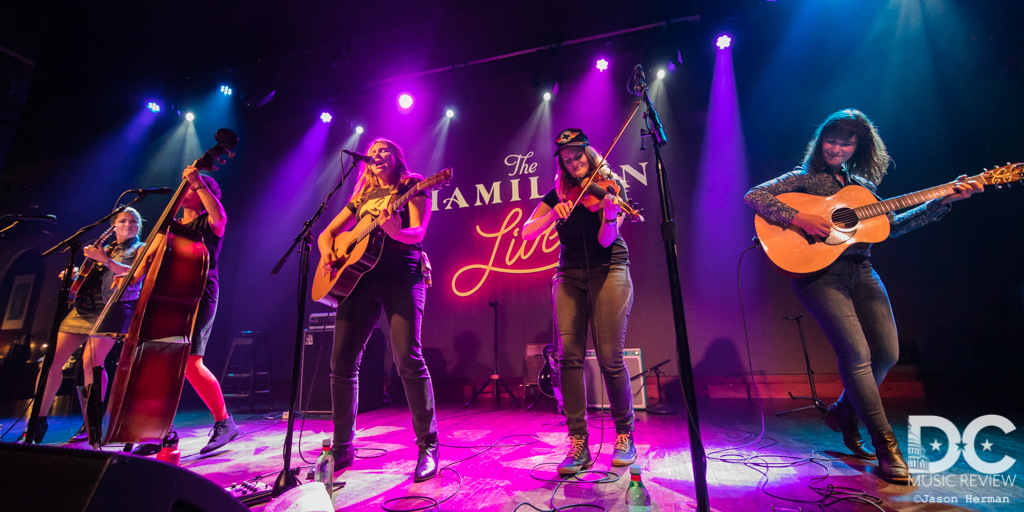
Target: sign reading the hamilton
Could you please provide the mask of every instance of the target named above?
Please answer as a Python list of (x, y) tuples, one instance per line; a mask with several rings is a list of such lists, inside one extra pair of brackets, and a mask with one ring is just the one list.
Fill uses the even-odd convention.
[[(456, 185), (448, 189), (432, 191), (432, 211), (440, 211), (519, 202), (525, 199), (534, 202), (525, 208), (516, 206), (506, 212), (501, 222), (489, 222), (493, 217), (474, 227), (475, 235), (484, 240), (490, 251), (480, 261), (463, 266), (454, 273), (451, 282), (451, 289), (458, 296), (463, 297), (471, 295), (481, 289), (492, 274), (527, 274), (549, 270), (557, 266), (559, 241), (553, 225), (542, 235), (531, 241), (522, 240), (519, 235), (521, 226), (536, 204), (548, 190), (540, 188), (537, 162), (531, 160), (535, 153), (530, 151), (525, 153), (507, 155), (502, 162), (507, 168), (507, 179), (478, 184), (472, 189), (463, 190)], [(647, 186), (646, 162), (641, 162), (638, 169), (630, 165), (620, 165), (619, 174), (628, 189), (631, 179)], [(467, 200), (467, 194), (473, 201)]]

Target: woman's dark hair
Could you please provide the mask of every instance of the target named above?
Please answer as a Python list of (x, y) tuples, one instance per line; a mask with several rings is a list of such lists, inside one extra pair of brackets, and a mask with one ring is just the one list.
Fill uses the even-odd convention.
[(883, 179), (890, 162), (890, 158), (883, 143), (870, 119), (857, 109), (846, 109), (831, 114), (816, 130), (814, 138), (808, 144), (803, 163), (804, 167), (813, 173), (825, 170), (826, 165), (822, 147), (824, 139), (836, 138), (841, 139), (848, 139), (855, 135), (857, 140), (857, 146), (853, 154), (846, 164), (848, 172), (864, 177), (876, 185)]

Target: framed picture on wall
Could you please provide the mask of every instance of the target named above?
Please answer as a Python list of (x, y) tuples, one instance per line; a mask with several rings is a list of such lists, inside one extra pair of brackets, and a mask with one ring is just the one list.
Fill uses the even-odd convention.
[(23, 329), (28, 308), (28, 304), (33, 291), (35, 276), (34, 274), (22, 274), (15, 277), (7, 302), (7, 307), (4, 316), (3, 322), (0, 326), (0, 330), (18, 330)]

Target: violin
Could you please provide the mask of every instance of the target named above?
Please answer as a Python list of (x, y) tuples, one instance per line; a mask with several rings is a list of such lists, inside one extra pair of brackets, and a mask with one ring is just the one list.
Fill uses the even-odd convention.
[[(619, 195), (621, 189), (618, 183), (600, 172), (596, 172), (586, 179), (579, 185), (574, 186), (567, 192), (565, 200), (574, 204), (583, 204), (590, 212), (598, 212), (602, 207), (602, 203), (607, 194)], [(619, 202), (621, 208), (631, 222), (644, 221), (642, 214), (642, 208), (639, 208), (633, 200)]]

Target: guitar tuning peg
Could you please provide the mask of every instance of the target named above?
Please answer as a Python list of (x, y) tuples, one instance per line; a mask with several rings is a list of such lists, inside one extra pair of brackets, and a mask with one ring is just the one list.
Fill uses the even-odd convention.
[(212, 165), (212, 170), (219, 170), (219, 167), (216, 165)]
[(229, 158), (233, 158), (235, 157), (235, 153), (231, 151), (228, 151), (227, 153)]
[(225, 164), (226, 162), (227, 161), (222, 158), (219, 158), (219, 156), (216, 160), (217, 163), (221, 164)]

